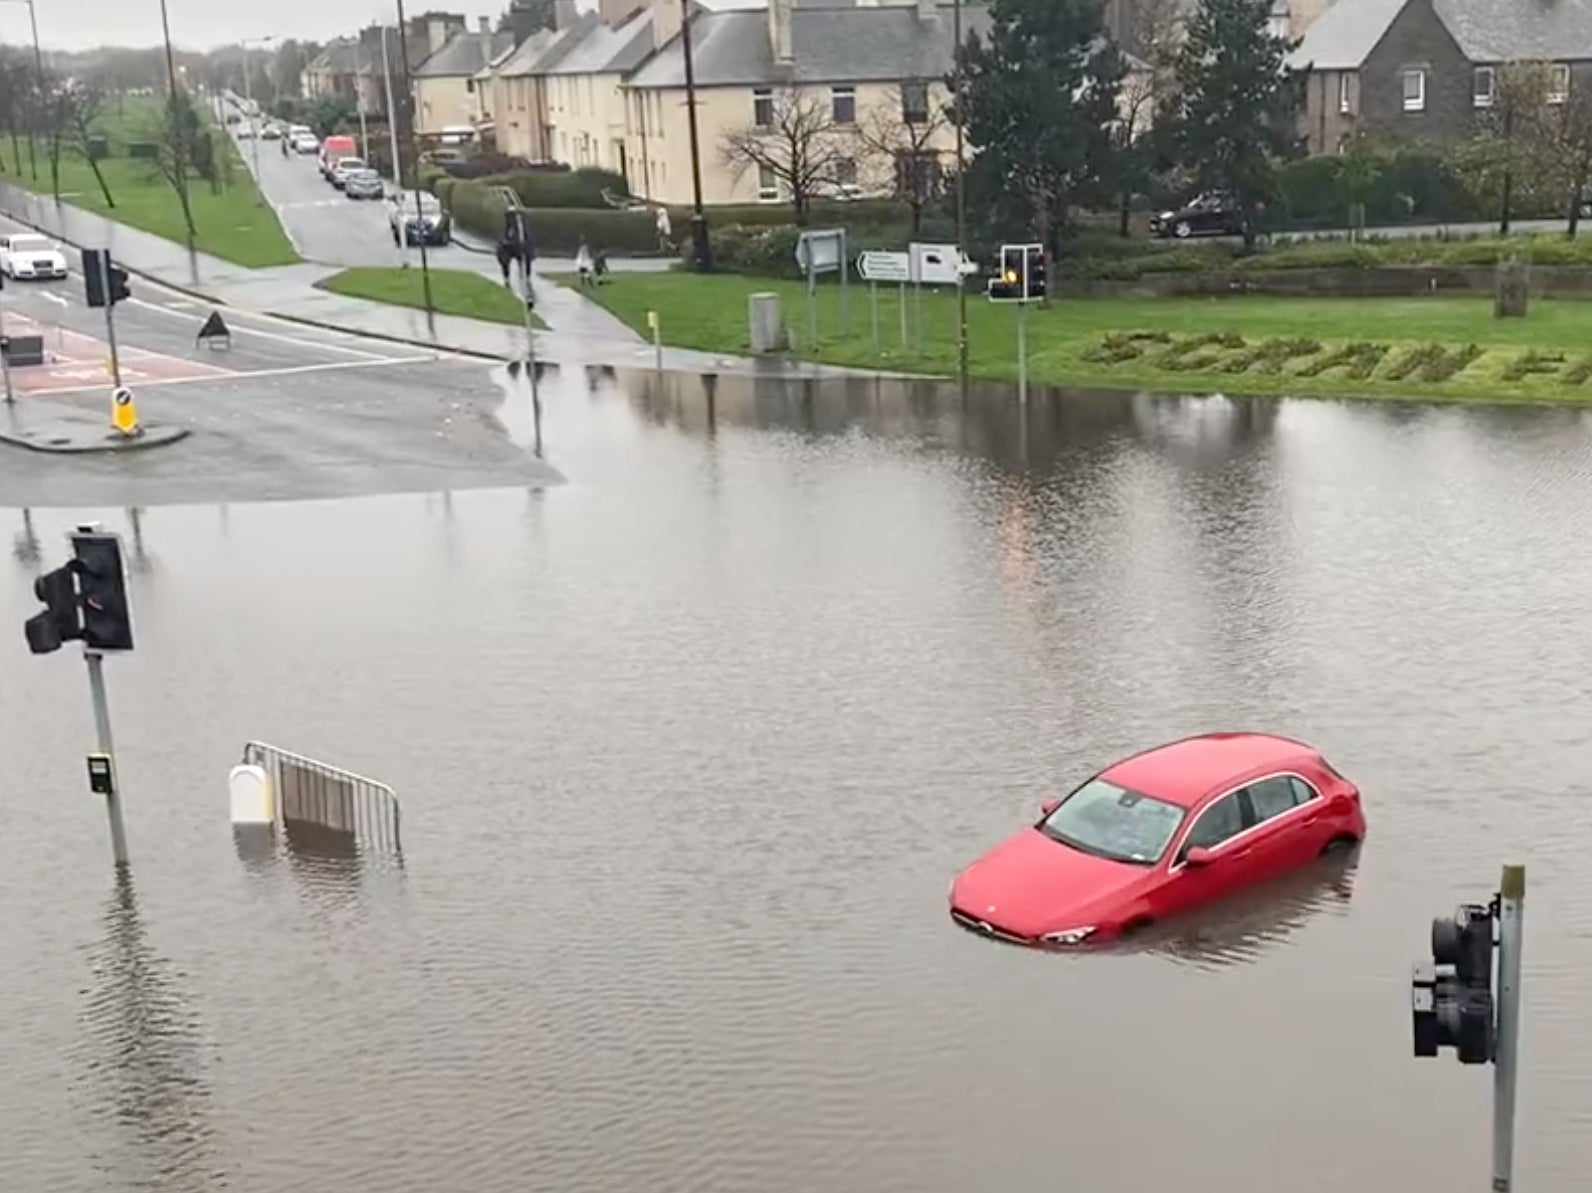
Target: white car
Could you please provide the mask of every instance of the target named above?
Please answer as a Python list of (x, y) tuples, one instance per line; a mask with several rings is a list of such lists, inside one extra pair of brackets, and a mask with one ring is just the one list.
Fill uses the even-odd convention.
[(309, 155), (319, 153), (320, 143), (313, 133), (303, 133), (295, 135), (292, 145), (295, 152), (302, 155)]
[(13, 279), (58, 279), (68, 277), (68, 267), (65, 255), (56, 243), (43, 236), (34, 234), (0, 235), (0, 272)]

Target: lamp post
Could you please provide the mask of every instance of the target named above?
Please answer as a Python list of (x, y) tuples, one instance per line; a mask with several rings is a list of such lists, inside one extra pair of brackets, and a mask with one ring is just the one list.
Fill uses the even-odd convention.
[(178, 75), (170, 33), (167, 0), (160, 0), (162, 32), (168, 79), (168, 105), (167, 120), (173, 158), (175, 182), (183, 215), (187, 247), (192, 255), (194, 248), (193, 220), (187, 187), (184, 132), (177, 119), (177, 108), (179, 93)]
[[(45, 75), (34, 0), (0, 0), (5, 3), (26, 4), (29, 15), (34, 61), (36, 72), (37, 98), (41, 113), (44, 111), (46, 86)], [(29, 137), (31, 177), (36, 181), (38, 176), (36, 152), (34, 138)], [(59, 195), (58, 185), (52, 176), (52, 195), (58, 199)]]
[(953, 87), (954, 91), (956, 175), (955, 196), (958, 286), (958, 312), (957, 357), (959, 383), (965, 397), (968, 381), (968, 353), (966, 277), (961, 273), (966, 254), (965, 111), (963, 88), (962, 0), (953, 0)]
[[(402, 192), (401, 159), (398, 128), (398, 117), (394, 99), (391, 68), (388, 49), (387, 29), (384, 25), (380, 30), (382, 43), (382, 61), (388, 131), (392, 156), (393, 183), (401, 206)], [(403, 230), (402, 211), (399, 207), (399, 244), (401, 268), (409, 268), (407, 236)]]
[(263, 46), (268, 44), (274, 40), (274, 35), (265, 35), (257, 38), (242, 38), (239, 42), (243, 56), (242, 66), (244, 79), (245, 105), (251, 124), (251, 157), (254, 175), (258, 181), (260, 174), (259, 149), (258, 147), (261, 127), (254, 123), (252, 91), (252, 72), (250, 68), (249, 51), (250, 44)]
[(712, 270), (711, 244), (704, 210), (691, 27), (693, 0), (682, 0), (683, 20), (681, 36), (687, 98), (689, 139), (693, 189), (693, 213), (691, 219), (694, 264), (697, 272), (706, 273)]
[[(396, 0), (402, 91), (408, 122), (409, 141), (414, 168), (413, 180), (417, 224), (424, 229), (424, 208), (418, 177), (419, 158), (418, 141), (413, 114), (414, 100), (408, 53), (406, 20), (403, 0)], [(435, 322), (426, 239), (423, 233), (417, 238), (421, 264), (422, 294), (428, 329), (434, 334)], [(401, 162), (395, 160), (394, 167), (401, 188)]]

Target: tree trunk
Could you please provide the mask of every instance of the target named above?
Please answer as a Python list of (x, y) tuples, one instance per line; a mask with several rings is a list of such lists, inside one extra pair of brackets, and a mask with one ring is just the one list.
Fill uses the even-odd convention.
[(52, 185), (52, 194), (58, 201), (60, 193), (60, 163), (61, 139), (58, 133), (51, 136), (50, 147), (50, 166)]
[(36, 144), (36, 133), (30, 129), (28, 137), (30, 172), (31, 180), (38, 181), (38, 166)]
[(1132, 191), (1131, 187), (1124, 186), (1121, 191), (1119, 199), (1119, 236), (1123, 239), (1129, 239), (1131, 235), (1131, 209)]
[(81, 138), (83, 152), (89, 163), (91, 170), (100, 189), (108, 209), (114, 210), (116, 206), (114, 198), (102, 173), (97, 160), (88, 150), (88, 129), (83, 129)]
[(13, 149), (13, 159), (16, 164), (18, 174), (20, 175), (22, 168), (22, 159), (19, 135), (14, 123), (8, 129)]
[(1567, 216), (1566, 237), (1572, 240), (1576, 238), (1587, 184), (1588, 162), (1583, 158), (1578, 158), (1574, 164)]
[(918, 195), (909, 200), (910, 218), (910, 227), (911, 239), (915, 241), (919, 240), (921, 235), (924, 203), (924, 197)]
[(1499, 236), (1508, 236), (1510, 232), (1513, 182), (1513, 173), (1512, 168), (1506, 168), (1503, 179), (1499, 219)]

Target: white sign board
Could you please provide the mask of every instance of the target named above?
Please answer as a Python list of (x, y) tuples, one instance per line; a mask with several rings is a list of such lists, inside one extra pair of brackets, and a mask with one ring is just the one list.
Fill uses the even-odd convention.
[(870, 282), (907, 283), (911, 278), (909, 253), (902, 252), (870, 251), (861, 253), (857, 261), (857, 269), (861, 278)]
[(910, 281), (922, 285), (959, 285), (960, 278), (977, 272), (977, 266), (964, 256), (960, 256), (960, 270), (957, 264), (959, 257), (957, 246), (953, 244), (932, 244), (915, 242), (909, 245), (907, 256), (909, 261)]
[(844, 265), (844, 245), (845, 231), (838, 230), (815, 230), (801, 233), (795, 252), (797, 265), (805, 272), (814, 274), (841, 271)]

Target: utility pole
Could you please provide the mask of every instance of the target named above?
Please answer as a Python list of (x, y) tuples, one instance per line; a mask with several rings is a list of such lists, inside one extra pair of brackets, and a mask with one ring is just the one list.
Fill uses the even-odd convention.
[[(1431, 932), (1431, 960), (1414, 965), (1411, 985), (1414, 1056), (1435, 1057), (1442, 1048), (1452, 1048), (1462, 1065), (1494, 1064), (1493, 1142), (1491, 1186), (1493, 1193), (1512, 1193), (1518, 1080), (1525, 867), (1508, 864), (1502, 868), (1499, 890), (1489, 904), (1461, 904), (1454, 916), (1434, 919)], [(1494, 997), (1494, 952), (1498, 968)]]
[(953, 100), (955, 119), (955, 145), (956, 167), (955, 196), (957, 256), (958, 310), (957, 356), (959, 384), (965, 398), (968, 384), (969, 355), (966, 280), (961, 270), (966, 256), (965, 104), (964, 97), (962, 0), (953, 0)]
[(398, 189), (399, 239), (401, 266), (408, 269), (408, 246), (402, 210), (402, 175), (397, 111), (395, 106), (388, 46), (387, 30), (384, 26), (381, 31), (383, 71), (389, 135), (393, 164), (394, 185)]
[(435, 338), (435, 315), (430, 280), (427, 247), (424, 232), (424, 208), (419, 183), (419, 143), (413, 115), (414, 100), (407, 45), (407, 31), (403, 0), (396, 0), (396, 7), (404, 100), (408, 121), (409, 141), (414, 160), (414, 191), (416, 216), (422, 232), (419, 238), (419, 253), (421, 265), (423, 301), (428, 328)]
[[(3, 370), (4, 392), (4, 400), (7, 405), (14, 405), (14, 393), (9, 361), (9, 344), (4, 325), (4, 315), (3, 296), (0, 296), (0, 370)], [(3, 282), (0, 282), (0, 289), (3, 289)]]
[(176, 64), (170, 33), (167, 0), (160, 0), (160, 11), (168, 79), (168, 100), (167, 123), (175, 167), (174, 171), (180, 205), (184, 216), (184, 225), (187, 247), (191, 255), (194, 249), (193, 219), (187, 187), (185, 130), (179, 125), (177, 108), (179, 94)]
[(692, 0), (681, 0), (684, 16), (681, 34), (687, 98), (689, 143), (693, 189), (693, 213), (691, 219), (694, 264), (697, 272), (706, 273), (712, 270), (711, 242), (704, 208), (692, 37)]

